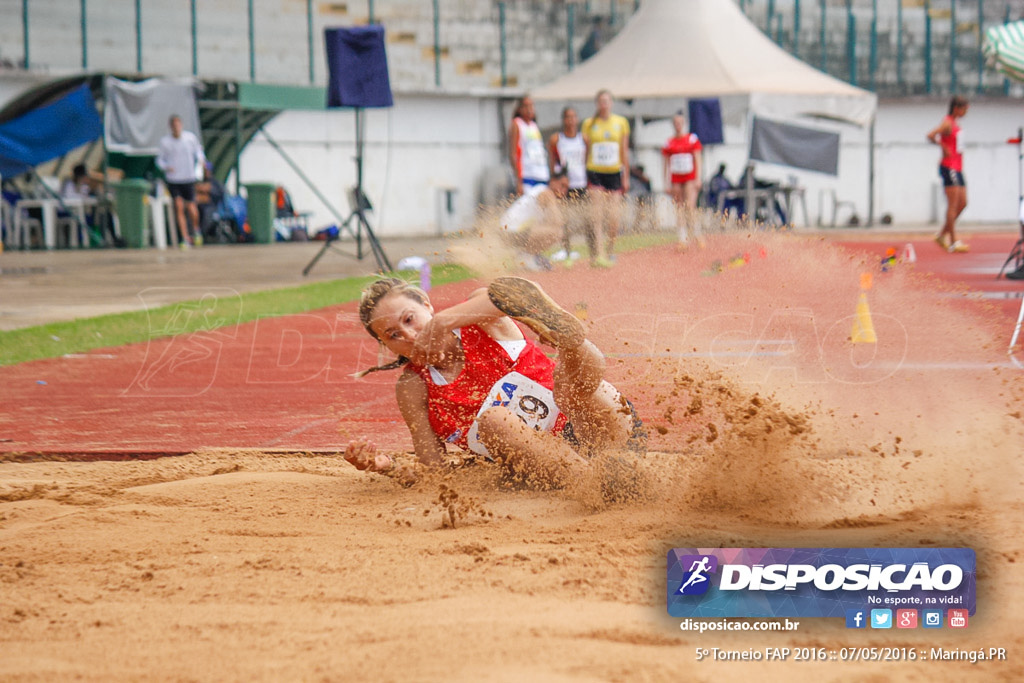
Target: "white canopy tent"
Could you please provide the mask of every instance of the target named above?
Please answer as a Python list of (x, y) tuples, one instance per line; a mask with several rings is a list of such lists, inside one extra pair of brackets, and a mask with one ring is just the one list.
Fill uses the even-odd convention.
[[(868, 129), (872, 138), (878, 96), (825, 74), (785, 52), (753, 25), (732, 0), (645, 0), (625, 28), (597, 54), (567, 74), (531, 92), (539, 112), (547, 121), (557, 117), (556, 108), (570, 104), (584, 111), (592, 107), (595, 94), (605, 88), (616, 97), (616, 112), (628, 116), (650, 118), (667, 117), (681, 108), (685, 100), (696, 98), (719, 98), (723, 123), (746, 127), (753, 116), (798, 123), (803, 119), (826, 119)], [(869, 179), (868, 218), (873, 215), (873, 139), (869, 145)]]
[(863, 127), (872, 124), (878, 101), (874, 94), (834, 78), (787, 54), (753, 25), (732, 0), (645, 0), (627, 26), (593, 57), (565, 75), (531, 92), (535, 101), (592, 102), (597, 90), (609, 89), (618, 100), (633, 100), (628, 113), (648, 116), (667, 115), (679, 108), (680, 99), (715, 97), (722, 99), (723, 116), (735, 121), (749, 111), (766, 117), (783, 118), (810, 116), (848, 122)]

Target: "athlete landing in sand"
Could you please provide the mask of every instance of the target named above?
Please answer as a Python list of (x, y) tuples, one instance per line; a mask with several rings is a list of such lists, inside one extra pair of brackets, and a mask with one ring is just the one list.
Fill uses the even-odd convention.
[[(360, 373), (405, 367), (396, 384), (396, 400), (411, 434), (418, 462), (434, 466), (443, 462), (446, 442), (502, 463), (521, 478), (559, 488), (581, 477), (590, 466), (590, 455), (599, 451), (631, 450), (645, 452), (646, 436), (631, 404), (604, 377), (605, 357), (586, 337), (582, 323), (550, 299), (534, 282), (506, 276), (472, 293), (465, 301), (436, 313), (425, 292), (396, 278), (378, 280), (364, 291), (359, 315), (367, 331), (398, 358), (395, 362)], [(396, 466), (393, 460), (367, 441), (357, 440), (349, 444), (344, 457), (358, 468), (385, 473)], [(546, 356), (534, 342), (526, 337), (517, 321), (527, 326), (558, 351), (558, 364)]]

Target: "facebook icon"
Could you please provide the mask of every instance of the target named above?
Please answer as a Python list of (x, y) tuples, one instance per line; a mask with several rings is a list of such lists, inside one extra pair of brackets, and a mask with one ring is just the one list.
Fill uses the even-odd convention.
[(846, 612), (846, 627), (861, 629), (866, 628), (866, 611), (862, 609), (848, 609)]

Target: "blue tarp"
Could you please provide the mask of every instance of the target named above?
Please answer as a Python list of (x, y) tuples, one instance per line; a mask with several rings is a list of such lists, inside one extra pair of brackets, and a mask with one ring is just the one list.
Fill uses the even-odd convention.
[(61, 156), (84, 144), (91, 142), (102, 135), (103, 127), (88, 86), (84, 84), (57, 101), (0, 125), (0, 176), (16, 175), (42, 163)]

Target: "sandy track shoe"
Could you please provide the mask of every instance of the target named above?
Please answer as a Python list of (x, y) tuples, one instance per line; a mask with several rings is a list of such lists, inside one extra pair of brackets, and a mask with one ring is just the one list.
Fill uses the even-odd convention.
[(580, 346), (585, 339), (585, 331), (581, 322), (574, 316), (560, 307), (551, 299), (534, 283), (525, 279), (513, 277), (502, 277), (494, 280), (488, 287), (488, 294), (491, 301), (497, 308), (514, 319), (523, 323), (540, 336), (541, 340), (557, 348), (574, 348)]

